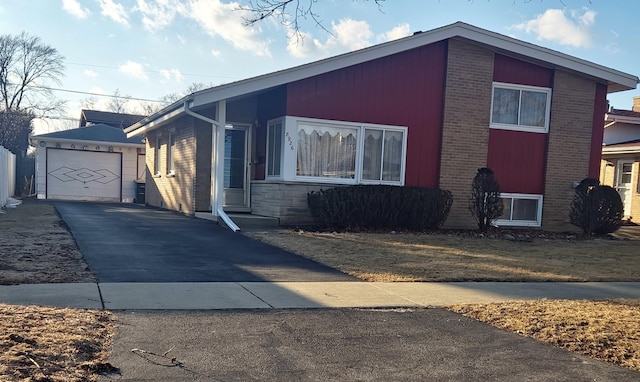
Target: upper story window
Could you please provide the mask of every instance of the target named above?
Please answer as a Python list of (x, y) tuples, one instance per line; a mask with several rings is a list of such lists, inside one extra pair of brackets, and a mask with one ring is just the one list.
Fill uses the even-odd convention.
[(549, 122), (551, 94), (551, 89), (547, 88), (501, 83), (495, 82), (493, 85), (493, 91), (491, 115), (491, 128), (546, 133), (549, 128)]
[[(287, 181), (300, 181), (342, 184), (383, 184), (404, 185), (407, 136), (407, 128), (400, 126), (379, 125), (295, 117), (285, 117), (282, 121), (282, 138), (278, 134), (279, 122), (269, 122), (267, 136), (267, 177), (275, 177)], [(281, 170), (280, 175), (276, 175), (276, 170)]]

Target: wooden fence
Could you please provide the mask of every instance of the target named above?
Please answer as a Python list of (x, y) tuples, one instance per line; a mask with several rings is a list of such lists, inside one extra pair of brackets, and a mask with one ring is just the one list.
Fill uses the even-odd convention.
[(0, 146), (0, 208), (5, 206), (9, 200), (9, 198), (15, 196), (16, 172), (16, 158), (14, 154), (2, 146)]

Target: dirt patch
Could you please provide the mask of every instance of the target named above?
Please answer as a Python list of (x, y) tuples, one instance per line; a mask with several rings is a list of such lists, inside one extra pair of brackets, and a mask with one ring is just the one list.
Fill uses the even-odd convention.
[(588, 301), (543, 300), (539, 301), (525, 301), (489, 304), (459, 305), (448, 307), (453, 311), (503, 329), (597, 359), (640, 371), (640, 304), (640, 300)]
[(4, 381), (63, 381), (67, 382), (96, 381), (99, 373), (118, 371), (106, 362), (114, 329), (114, 316), (106, 311), (67, 309), (28, 306), (28, 307), (0, 304), (0, 359), (0, 377)]
[(97, 282), (96, 278), (89, 269), (69, 232), (52, 205), (32, 200), (26, 200), (19, 207), (6, 209), (4, 214), (0, 214), (0, 284), (4, 285), (17, 284), (42, 283)]
[(640, 280), (640, 256), (638, 252), (639, 240), (613, 238), (599, 239), (580, 239), (576, 234), (526, 233), (519, 232), (495, 233), (479, 235), (473, 231), (459, 231), (420, 233), (381, 233), (315, 232), (295, 230), (245, 232), (246, 235), (328, 265), (366, 281), (377, 282), (402, 281), (634, 281)]

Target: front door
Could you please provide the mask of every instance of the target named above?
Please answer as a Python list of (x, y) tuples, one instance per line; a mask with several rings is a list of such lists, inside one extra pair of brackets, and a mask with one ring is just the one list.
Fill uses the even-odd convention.
[(223, 203), (224, 210), (230, 212), (250, 212), (249, 203), (249, 180), (248, 161), (247, 157), (249, 142), (248, 135), (249, 129), (245, 126), (228, 126), (225, 130), (224, 171), (224, 180)]
[(632, 193), (633, 193), (632, 186), (632, 177), (633, 161), (618, 161), (616, 168), (616, 189), (620, 195), (621, 198), (624, 205), (624, 215), (627, 217), (631, 215)]

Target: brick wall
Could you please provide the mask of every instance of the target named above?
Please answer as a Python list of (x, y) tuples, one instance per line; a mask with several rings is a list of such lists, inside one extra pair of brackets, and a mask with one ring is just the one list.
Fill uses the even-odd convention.
[(579, 181), (587, 177), (589, 172), (589, 166), (593, 111), (595, 99), (596, 83), (592, 80), (559, 70), (555, 71), (551, 108), (550, 127), (548, 139), (547, 159), (542, 224), (543, 228), (553, 230), (576, 230), (574, 226), (570, 225), (568, 217), (571, 202), (575, 192), (571, 185), (575, 181)]
[(460, 40), (450, 39), (449, 43), (443, 126), (439, 187), (452, 191), (454, 202), (445, 227), (472, 228), (477, 227), (469, 211), (467, 202), (471, 188), (471, 183), (478, 169), (486, 166), (488, 147), (494, 52)]
[[(160, 175), (147, 173), (146, 192), (147, 204), (177, 211), (192, 215), (195, 211), (195, 206), (196, 154), (195, 130), (192, 118), (183, 118), (173, 123), (151, 132), (147, 136), (147, 153), (146, 160), (148, 169), (154, 169), (155, 161), (155, 146), (157, 137), (160, 136), (161, 144), (159, 155)], [(175, 173), (172, 177), (168, 172), (167, 155), (168, 151), (169, 135), (171, 131), (175, 132), (175, 140), (174, 161)]]
[(280, 225), (305, 225), (312, 224), (313, 220), (307, 204), (307, 194), (312, 191), (334, 187), (334, 185), (309, 183), (279, 182), (274, 182), (254, 181), (251, 185), (251, 205), (253, 214), (280, 218)]

